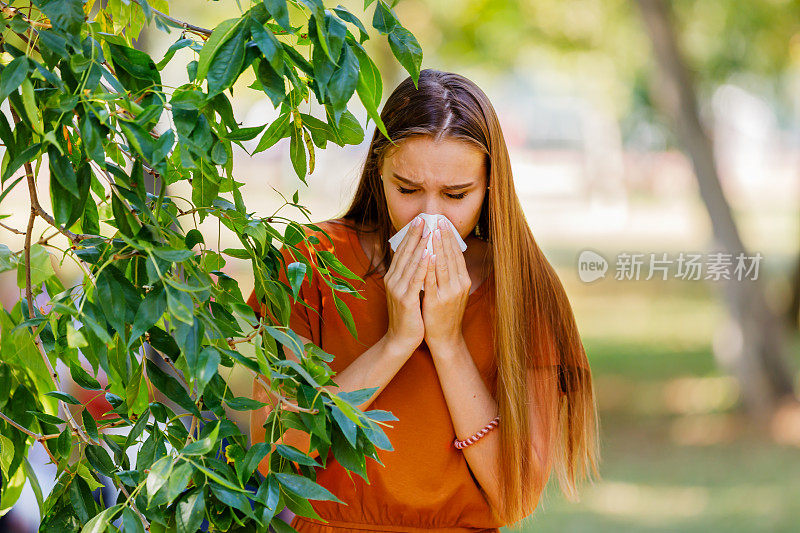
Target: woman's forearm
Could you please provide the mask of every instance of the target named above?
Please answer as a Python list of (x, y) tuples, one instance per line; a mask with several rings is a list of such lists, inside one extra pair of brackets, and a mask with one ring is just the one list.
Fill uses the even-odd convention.
[[(332, 394), (354, 391), (367, 388), (377, 388), (369, 398), (358, 406), (361, 411), (365, 410), (383, 390), (409, 358), (413, 350), (385, 336), (352, 362), (349, 366), (334, 376), (335, 385), (323, 386)], [(263, 425), (272, 409), (271, 405), (276, 405), (277, 399), (259, 383), (255, 380), (253, 394), (254, 399), (271, 404), (262, 409), (251, 411), (251, 439), (253, 443), (266, 441), (266, 430)], [(286, 444), (305, 452), (309, 452), (311, 436), (307, 433), (294, 428), (289, 428), (280, 437), (275, 440), (275, 444)], [(260, 462), (259, 469), (265, 476), (269, 470), (269, 454)], [(319, 453), (315, 450), (310, 456), (317, 457)]]

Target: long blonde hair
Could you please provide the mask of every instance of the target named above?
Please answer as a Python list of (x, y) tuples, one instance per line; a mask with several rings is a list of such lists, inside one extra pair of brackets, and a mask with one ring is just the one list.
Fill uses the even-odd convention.
[[(515, 192), (507, 147), (493, 106), (480, 88), (466, 77), (453, 73), (427, 69), (420, 72), (417, 88), (409, 76), (388, 97), (380, 115), (392, 140), (398, 144), (410, 136), (427, 135), (436, 140), (447, 138), (470, 143), (485, 152), (489, 170), (487, 192), (478, 222), (478, 233), (488, 240), (492, 249), (496, 305), (493, 314), (497, 371), (496, 394), (500, 417), (500, 479), (503, 503), (498, 516), (505, 524), (513, 524), (535, 511), (553, 459), (562, 492), (572, 501), (578, 500), (578, 483), (598, 472), (599, 457), (597, 408), (589, 366), (569, 302), (559, 278), (534, 239)], [(379, 173), (383, 160), (394, 145), (376, 128), (353, 201), (342, 216), (360, 231), (378, 233), (380, 265), (387, 271), (391, 260), (387, 243), (392, 227)], [(530, 419), (528, 402), (533, 402), (536, 421)], [(366, 275), (377, 270), (374, 265)]]

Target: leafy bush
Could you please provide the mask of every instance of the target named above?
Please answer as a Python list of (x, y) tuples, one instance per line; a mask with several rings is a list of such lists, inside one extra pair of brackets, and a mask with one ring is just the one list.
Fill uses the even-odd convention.
[[(2, 70), (0, 74), (0, 101), (11, 114), (0, 113), (0, 138), (3, 142), (1, 203), (15, 187), (28, 187), (31, 209), (27, 228), (17, 229), (3, 223), (3, 231), (25, 234), (22, 251), (0, 244), (0, 271), (16, 270), (22, 301), (0, 315), (0, 449), (2, 512), (9, 510), (29, 480), (39, 501), (44, 531), (97, 531), (118, 527), (125, 531), (197, 531), (205, 520), (216, 530), (293, 531), (275, 515), (286, 506), (299, 515), (316, 516), (307, 500), (339, 500), (315, 482), (314, 459), (298, 449), (279, 444), (270, 457), (270, 473), (262, 477), (256, 466), (273, 449), (273, 441), (248, 446), (248, 439), (229, 416), (230, 411), (249, 411), (266, 405), (246, 397), (235, 397), (225, 379), (233, 367), (244, 368), (281, 399), (264, 426), (275, 439), (287, 428), (304, 429), (323, 459), (331, 448), (349, 469), (365, 476), (364, 457), (377, 458), (376, 447), (391, 449), (380, 423), (395, 419), (385, 411), (360, 412), (357, 406), (375, 389), (332, 395), (324, 386), (332, 383), (331, 355), (301, 340), (288, 327), (291, 303), (305, 276), (319, 275), (334, 292), (357, 294), (348, 280), (357, 279), (331, 254), (309, 254), (286, 266), (278, 247), (313, 249), (319, 241), (304, 230), (320, 228), (278, 215), (262, 218), (247, 210), (233, 169), (234, 147), (260, 136), (254, 154), (288, 136), (292, 166), (302, 181), (314, 169), (314, 149), (361, 143), (365, 132), (346, 105), (356, 93), (381, 132), (386, 133), (377, 111), (383, 93), (380, 73), (362, 45), (369, 37), (362, 22), (342, 6), (327, 10), (320, 0), (263, 0), (210, 31), (170, 17), (166, 0), (87, 0), (34, 0), (23, 9), (2, 2)], [(257, 80), (248, 88), (263, 92), (281, 113), (271, 124), (241, 127), (228, 98), (237, 79), (250, 67)], [(395, 57), (417, 81), (421, 60), (420, 46), (383, 0), (375, 2), (372, 27), (386, 35)], [(228, 257), (249, 260), (268, 313), (258, 321), (233, 279), (221, 271)], [(214, 250), (196, 228), (186, 231), (184, 221), (216, 217), (242, 244), (236, 249)], [(181, 35), (158, 62), (132, 45), (146, 24)], [(27, 457), (30, 447), (42, 445), (58, 468), (56, 486), (44, 496)], [(196, 52), (186, 67), (188, 82), (173, 89), (163, 86), (160, 73), (182, 47)], [(99, 418), (63, 387), (67, 380), (111, 405)], [(75, 285), (53, 270), (51, 259), (78, 265), (82, 277)], [(324, 120), (299, 111), (312, 92), (326, 111)], [(116, 495), (110, 502), (94, 498), (103, 478), (109, 478)], [(184, 180), (191, 184), (191, 200), (170, 195), (169, 186)], [(36, 187), (48, 183), (53, 213), (42, 208)], [(296, 193), (283, 204), (309, 214)], [(38, 218), (50, 228), (37, 241), (33, 227)], [(39, 181), (44, 161), (49, 168), (49, 181)], [(165, 116), (170, 127), (159, 133), (156, 127)], [(355, 329), (344, 306), (339, 313)], [(284, 268), (289, 285), (278, 279)], [(286, 356), (289, 349), (301, 363)]]

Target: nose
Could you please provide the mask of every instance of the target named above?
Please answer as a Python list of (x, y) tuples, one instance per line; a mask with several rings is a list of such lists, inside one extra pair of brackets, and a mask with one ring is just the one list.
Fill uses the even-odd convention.
[(437, 195), (428, 195), (423, 199), (423, 203), (421, 212), (431, 214), (445, 214), (443, 211), (444, 206), (441, 204), (440, 199), (435, 196)]

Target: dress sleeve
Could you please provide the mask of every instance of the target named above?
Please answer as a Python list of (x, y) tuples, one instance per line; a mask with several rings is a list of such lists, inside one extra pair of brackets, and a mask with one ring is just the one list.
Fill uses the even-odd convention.
[[(321, 341), (321, 296), (318, 281), (319, 272), (314, 272), (312, 276), (313, 281), (309, 283), (309, 276), (312, 272), (307, 272), (301, 285), (296, 302), (290, 293), (290, 318), (289, 327), (297, 334), (311, 340), (314, 344), (319, 345)], [(279, 280), (286, 285), (290, 286), (287, 276), (286, 267), (297, 260), (297, 253), (285, 246), (280, 250), (284, 263), (279, 266)], [(247, 302), (259, 319), (266, 313), (266, 306), (263, 301), (259, 302), (254, 289)], [(309, 250), (300, 244), (301, 253), (308, 259), (309, 255)], [(310, 308), (301, 303), (305, 302)]]

